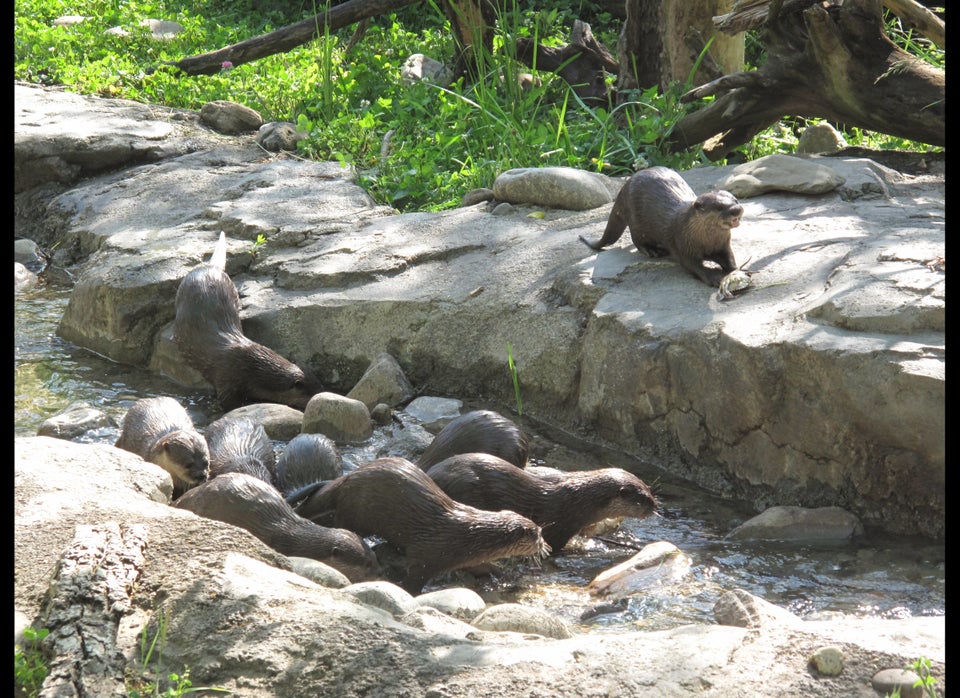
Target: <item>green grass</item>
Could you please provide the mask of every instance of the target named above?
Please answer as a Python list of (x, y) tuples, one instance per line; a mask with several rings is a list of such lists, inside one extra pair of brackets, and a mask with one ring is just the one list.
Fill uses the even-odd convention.
[[(553, 46), (565, 45), (573, 19), (582, 16), (605, 45), (615, 47), (619, 25), (588, 1), (560, 0), (549, 11), (529, 9), (543, 4), (520, 0), (499, 18), (493, 54), (479, 80), (443, 88), (427, 83), (405, 86), (399, 80), (401, 66), (411, 54), (420, 53), (449, 62), (455, 47), (437, 1), (426, 0), (394, 14), (376, 17), (354, 51), (346, 51), (353, 27), (338, 30), (288, 52), (230, 68), (209, 76), (186, 76), (164, 64), (241, 41), (313, 16), (322, 5), (304, 1), (202, 0), (81, 0), (68, 4), (58, 0), (15, 0), (15, 78), (33, 83), (65, 85), (74, 91), (197, 110), (206, 102), (225, 98), (258, 110), (266, 121), (291, 121), (310, 134), (299, 151), (304, 157), (348, 163), (356, 169), (360, 183), (379, 202), (406, 211), (451, 209), (470, 188), (489, 187), (500, 172), (515, 167), (562, 165), (622, 176), (650, 163), (684, 169), (707, 162), (700, 150), (669, 154), (663, 144), (674, 124), (692, 107), (679, 103), (684, 86), (639, 91), (612, 111), (586, 108), (560, 78), (541, 72), (542, 84), (522, 91), (516, 75), (529, 69), (510, 58), (518, 36)], [(797, 141), (790, 122), (766, 131), (740, 150), (750, 159), (774, 152), (791, 152)], [(845, 135), (851, 144), (926, 151), (926, 146), (856, 131)], [(185, 30), (172, 41), (153, 40), (139, 22), (147, 18), (176, 20)], [(942, 66), (943, 54), (890, 21), (888, 29), (913, 51)], [(53, 26), (53, 20), (66, 13), (90, 18), (74, 26)], [(129, 31), (127, 37), (104, 33), (116, 25)]]
[(23, 644), (15, 644), (15, 671), (14, 676), (15, 686), (20, 688), (26, 698), (36, 698), (48, 673), (47, 658), (40, 643), (49, 635), (49, 630), (45, 628), (37, 629), (27, 626), (23, 632)]

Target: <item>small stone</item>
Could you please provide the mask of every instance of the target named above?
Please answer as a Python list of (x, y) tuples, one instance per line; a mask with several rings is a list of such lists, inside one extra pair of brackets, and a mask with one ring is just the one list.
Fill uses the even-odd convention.
[(888, 695), (898, 688), (901, 698), (922, 698), (924, 689), (920, 686), (914, 687), (914, 683), (921, 679), (915, 672), (905, 669), (892, 668), (879, 671), (872, 677), (871, 684), (875, 690), (884, 695)]
[(826, 676), (838, 676), (843, 670), (844, 659), (842, 651), (838, 647), (832, 646), (817, 649), (810, 658), (809, 663), (813, 665), (819, 674)]

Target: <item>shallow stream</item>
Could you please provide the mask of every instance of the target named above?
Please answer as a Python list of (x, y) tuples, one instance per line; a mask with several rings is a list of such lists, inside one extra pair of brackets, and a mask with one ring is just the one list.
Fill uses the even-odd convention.
[[(584, 446), (582, 451), (565, 444), (545, 450), (546, 459), (534, 460), (534, 464), (570, 469), (624, 466), (653, 486), (661, 504), (661, 515), (640, 521), (625, 520), (619, 529), (591, 539), (574, 539), (563, 552), (540, 563), (519, 560), (496, 575), (445, 580), (473, 586), (488, 601), (516, 601), (549, 609), (586, 633), (663, 629), (686, 623), (713, 623), (713, 606), (723, 592), (740, 588), (806, 618), (824, 618), (836, 614), (889, 617), (945, 614), (945, 545), (931, 541), (871, 534), (853, 543), (822, 545), (735, 543), (723, 540), (730, 530), (756, 512), (671, 479), (664, 471), (621, 454)], [(113, 362), (56, 337), (56, 328), (69, 298), (69, 290), (41, 287), (15, 295), (15, 436), (34, 436), (42, 422), (77, 401), (85, 401), (113, 416), (119, 424), (131, 402), (143, 397), (168, 394), (184, 403), (200, 430), (221, 414), (212, 394), (186, 390), (164, 377)], [(694, 560), (691, 573), (681, 584), (636, 595), (618, 604), (590, 599), (585, 586), (600, 572), (628, 558), (647, 543), (668, 540)], [(344, 451), (345, 467), (362, 462), (384, 436), (377, 432), (372, 443)], [(110, 427), (87, 433), (80, 441), (113, 444), (120, 430)], [(535, 428), (518, 419), (529, 432), (537, 434)]]

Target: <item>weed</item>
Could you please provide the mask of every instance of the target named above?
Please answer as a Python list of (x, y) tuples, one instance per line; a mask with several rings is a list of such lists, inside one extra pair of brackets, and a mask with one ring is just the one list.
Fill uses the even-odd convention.
[(47, 658), (41, 646), (41, 642), (48, 636), (49, 630), (45, 628), (37, 629), (27, 626), (23, 632), (23, 646), (15, 643), (15, 686), (20, 687), (27, 698), (34, 698), (38, 695), (44, 680), (48, 673)]
[(507, 342), (508, 367), (512, 377), (516, 399), (518, 416), (522, 416), (522, 407), (517, 369), (513, 357), (511, 344)]

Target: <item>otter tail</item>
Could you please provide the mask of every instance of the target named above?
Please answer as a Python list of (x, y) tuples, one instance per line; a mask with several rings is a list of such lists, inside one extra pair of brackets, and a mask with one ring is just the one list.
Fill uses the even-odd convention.
[(623, 186), (617, 196), (609, 216), (601, 239), (592, 243), (581, 235), (580, 240), (593, 250), (599, 250), (618, 241), (627, 227), (627, 218), (625, 214), (629, 209), (627, 202), (628, 183)]
[(222, 230), (210, 260), (209, 264), (225, 271), (226, 261), (226, 256), (227, 248), (225, 238), (225, 234)]

